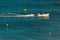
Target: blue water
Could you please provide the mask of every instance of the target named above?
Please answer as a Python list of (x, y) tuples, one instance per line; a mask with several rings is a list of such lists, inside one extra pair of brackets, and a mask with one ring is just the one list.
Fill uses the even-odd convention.
[[(43, 13), (44, 12), (46, 12), (44, 13), (49, 12), (50, 16), (50, 18), (48, 19), (32, 18), (0, 18), (0, 40), (60, 40), (60, 0), (0, 0), (0, 13), (13, 13), (20, 14), (18, 13), (23, 14), (24, 14), (24, 13), (23, 9), (26, 8), (27, 8), (27, 13), (33, 13), (37, 14), (38, 12)], [(9, 24), (7, 28), (6, 24)], [(51, 34), (52, 35), (49, 35), (49, 31)]]

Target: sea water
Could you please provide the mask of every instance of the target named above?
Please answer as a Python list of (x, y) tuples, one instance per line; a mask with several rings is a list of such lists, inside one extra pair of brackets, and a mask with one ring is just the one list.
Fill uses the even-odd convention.
[(32, 18), (34, 17), (28, 18), (10, 18), (4, 17), (6, 18), (0, 18), (0, 40), (60, 40), (60, 11), (59, 7), (60, 9), (59, 3), (60, 5), (60, 1), (56, 0), (0, 0), (0, 13), (13, 13), (20, 14), (24, 14), (24, 13), (23, 9), (26, 8), (27, 8), (27, 13), (26, 11), (27, 14), (32, 13), (36, 14), (40, 12), (41, 13), (48, 12), (50, 14), (50, 18), (48, 19)]

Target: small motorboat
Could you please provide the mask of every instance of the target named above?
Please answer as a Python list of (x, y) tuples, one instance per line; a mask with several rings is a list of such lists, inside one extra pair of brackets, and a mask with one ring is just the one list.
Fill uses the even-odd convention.
[(49, 14), (38, 14), (37, 17), (49, 18)]
[(11, 13), (13, 14), (9, 13), (8, 14), (4, 14), (2, 15), (1, 13), (0, 17), (34, 17), (45, 18), (49, 18), (49, 14), (48, 13), (46, 14), (41, 14), (39, 13), (35, 15), (36, 14), (15, 14)]

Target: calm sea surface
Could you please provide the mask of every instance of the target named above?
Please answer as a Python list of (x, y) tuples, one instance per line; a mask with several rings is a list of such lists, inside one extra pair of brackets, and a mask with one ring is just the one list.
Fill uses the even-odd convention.
[[(26, 8), (27, 8), (27, 14), (32, 13), (37, 14), (38, 12), (42, 13), (46, 12), (44, 13), (48, 12), (50, 14), (50, 18), (48, 19), (32, 18), (33, 17), (29, 18), (0, 18), (0, 40), (60, 40), (60, 0), (0, 0), (0, 14), (4, 13), (8, 14), (6, 13), (13, 13), (20, 14), (24, 14), (24, 13), (23, 9)], [(8, 25), (9, 26), (6, 25), (7, 23)]]

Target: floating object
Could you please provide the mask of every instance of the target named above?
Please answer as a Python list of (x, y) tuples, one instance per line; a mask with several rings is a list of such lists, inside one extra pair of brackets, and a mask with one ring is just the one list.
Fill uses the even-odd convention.
[(26, 10), (28, 9), (24, 9), (24, 12), (28, 11)]
[(7, 27), (9, 24), (6, 24)]
[(37, 16), (39, 17), (48, 18), (49, 18), (49, 14), (38, 14)]
[(52, 33), (50, 31), (48, 35), (50, 36)]
[(4, 14), (2, 15), (1, 13), (0, 17), (14, 17), (12, 18), (16, 17), (20, 17), (18, 18), (23, 17), (37, 17), (42, 18), (49, 19), (49, 14), (48, 13), (46, 14), (39, 14), (41, 13), (37, 14), (20, 14), (8, 13), (9, 14)]

